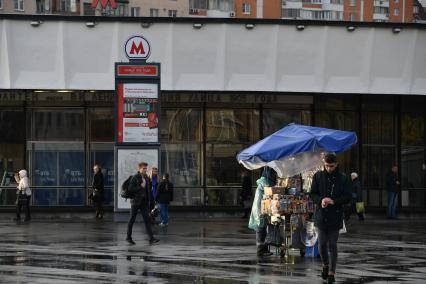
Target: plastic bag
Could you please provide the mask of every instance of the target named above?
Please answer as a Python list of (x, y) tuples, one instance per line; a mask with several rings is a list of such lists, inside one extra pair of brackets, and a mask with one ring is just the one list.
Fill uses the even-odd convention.
[(339, 230), (339, 234), (343, 234), (348, 232), (347, 231), (346, 226), (344, 220), (343, 223), (343, 227)]
[(361, 214), (365, 212), (364, 203), (365, 202), (356, 202), (356, 212), (359, 214)]

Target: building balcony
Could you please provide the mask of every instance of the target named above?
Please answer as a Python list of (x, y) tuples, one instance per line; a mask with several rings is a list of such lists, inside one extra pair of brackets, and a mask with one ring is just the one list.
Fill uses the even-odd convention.
[(324, 3), (323, 6), (323, 8), (324, 10), (335, 11), (343, 12), (344, 10), (344, 5), (336, 4), (328, 4)]
[(286, 5), (284, 6), (283, 4), (283, 8), (292, 9), (298, 9), (302, 8), (302, 2), (300, 1), (287, 1)]
[(389, 14), (382, 14), (374, 13), (373, 16), (373, 20), (382, 20), (386, 21), (389, 20)]

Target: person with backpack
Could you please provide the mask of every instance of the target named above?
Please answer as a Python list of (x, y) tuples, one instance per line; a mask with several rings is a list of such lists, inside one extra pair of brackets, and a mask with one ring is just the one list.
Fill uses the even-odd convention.
[(160, 211), (160, 215), (161, 221), (160, 226), (164, 227), (169, 225), (168, 224), (168, 208), (170, 203), (173, 199), (173, 185), (174, 184), (169, 181), (169, 175), (170, 174), (166, 173), (162, 175), (162, 181), (160, 182), (158, 186), (158, 190), (156, 198), (156, 203), (157, 201)]
[(149, 205), (152, 200), (151, 187), (151, 182), (147, 174), (147, 170), (148, 164), (144, 162), (140, 162), (138, 166), (138, 171), (131, 179), (128, 185), (127, 193), (130, 198), (131, 207), (131, 211), (130, 218), (128, 223), (127, 236), (126, 241), (134, 246), (135, 243), (132, 238), (132, 231), (133, 225), (136, 219), (137, 214), (139, 210), (141, 211), (145, 226), (146, 232), (149, 237), (149, 243), (152, 244), (159, 242), (159, 240), (155, 238), (152, 230), (149, 213)]
[(318, 238), (319, 250), (323, 266), (321, 276), (325, 280), (330, 284), (335, 282), (335, 276), (337, 260), (337, 243), (339, 235), (339, 230), (343, 228), (343, 206), (351, 201), (351, 188), (349, 180), (345, 175), (338, 170), (337, 156), (333, 153), (327, 153), (324, 158), (324, 170), (317, 171), (313, 176), (310, 193), (312, 200), (317, 207), (317, 209), (314, 215), (315, 225), (318, 229)]
[(17, 191), (17, 213), (16, 211), (17, 216), (16, 220), (19, 222), (21, 220), (20, 216), (22, 208), (24, 207), (25, 209), (25, 217), (24, 222), (29, 221), (31, 220), (30, 211), (30, 201), (32, 193), (29, 184), (29, 180), (27, 176), (27, 171), (23, 169), (18, 172), (18, 176), (15, 176), (15, 180), (18, 182)]

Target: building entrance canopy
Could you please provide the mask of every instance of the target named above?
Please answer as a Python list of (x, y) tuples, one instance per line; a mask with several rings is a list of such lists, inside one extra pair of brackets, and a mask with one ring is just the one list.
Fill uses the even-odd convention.
[(383, 94), (409, 94), (426, 95), (426, 30), (419, 24), (404, 24), (401, 29), (393, 29), (392, 24), (361, 24), (353, 30), (347, 27), (347, 23), (306, 23), (303, 27), (295, 28), (298, 22), (264, 21), (254, 21), (255, 25), (249, 25), (245, 22), (233, 20), (169, 19), (157, 19), (151, 25), (140, 25), (145, 19), (98, 19), (87, 17), (39, 17), (41, 22), (37, 25), (30, 25), (38, 16), (25, 17), (2, 15), (0, 19), (0, 89), (114, 90), (114, 62), (127, 61), (124, 52), (124, 43), (131, 35), (142, 35), (152, 43), (151, 61), (162, 63), (162, 90), (252, 91)]

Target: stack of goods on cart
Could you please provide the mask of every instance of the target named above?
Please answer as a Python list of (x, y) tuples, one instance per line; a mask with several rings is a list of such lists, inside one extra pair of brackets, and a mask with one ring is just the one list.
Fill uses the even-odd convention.
[(261, 212), (266, 215), (273, 216), (280, 216), (292, 214), (312, 214), (314, 211), (314, 205), (312, 201), (307, 194), (303, 192), (300, 180), (298, 178), (299, 182), (293, 181), (289, 181), (286, 187), (281, 186), (271, 187), (265, 187), (262, 201), (261, 206)]

